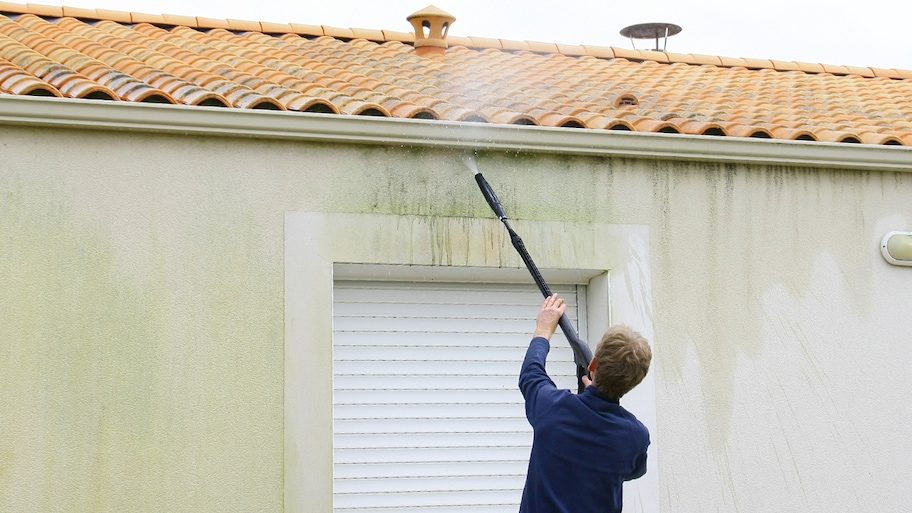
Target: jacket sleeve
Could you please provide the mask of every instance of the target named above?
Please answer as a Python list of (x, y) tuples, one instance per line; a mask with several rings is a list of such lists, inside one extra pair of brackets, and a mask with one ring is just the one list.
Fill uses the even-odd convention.
[(550, 345), (549, 341), (544, 338), (538, 337), (531, 340), (522, 365), (518, 383), (525, 400), (526, 415), (530, 423), (534, 426), (538, 417), (553, 403), (554, 396), (557, 391), (556, 386), (547, 374), (545, 364)]
[(634, 469), (629, 476), (625, 478), (625, 481), (630, 481), (642, 477), (647, 472), (647, 451), (649, 443), (647, 433), (647, 440), (643, 448), (637, 456), (635, 460), (635, 464)]

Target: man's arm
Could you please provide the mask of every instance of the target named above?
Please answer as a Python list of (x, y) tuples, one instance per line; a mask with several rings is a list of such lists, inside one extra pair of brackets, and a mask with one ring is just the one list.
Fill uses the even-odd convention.
[(548, 340), (542, 337), (535, 337), (531, 341), (526, 353), (520, 372), (518, 385), (526, 401), (527, 415), (531, 421), (534, 416), (534, 404), (537, 393), (542, 386), (549, 386), (556, 389), (556, 386), (547, 374), (545, 367), (546, 358), (550, 348)]
[(526, 414), (530, 422), (534, 422), (540, 408), (537, 399), (541, 389), (548, 386), (556, 391), (556, 386), (547, 374), (545, 368), (546, 358), (550, 348), (549, 340), (556, 330), (558, 322), (566, 309), (563, 299), (553, 295), (546, 299), (537, 317), (536, 328), (523, 362), (519, 378), (519, 387), (526, 401)]

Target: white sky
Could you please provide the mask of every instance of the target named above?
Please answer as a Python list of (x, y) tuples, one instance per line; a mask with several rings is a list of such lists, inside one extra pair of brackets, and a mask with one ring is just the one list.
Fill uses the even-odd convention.
[[(668, 40), (667, 49), (672, 52), (886, 68), (912, 69), (912, 1), (906, 0), (552, 0), (224, 0), (45, 0), (44, 4), (161, 14), (175, 14), (224, 19), (298, 23), (348, 28), (382, 29), (412, 32), (405, 16), (432, 4), (458, 18), (449, 32), (453, 35), (632, 48), (630, 40), (618, 35), (625, 26), (647, 22), (669, 22), (681, 26), (684, 31)], [(654, 41), (637, 40), (636, 49), (647, 49), (654, 46)]]

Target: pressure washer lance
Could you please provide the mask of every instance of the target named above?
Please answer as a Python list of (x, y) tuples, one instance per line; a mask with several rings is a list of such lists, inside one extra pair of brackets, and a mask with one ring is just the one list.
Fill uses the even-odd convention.
[[(475, 179), (482, 193), (491, 209), (504, 225), (510, 236), (512, 244), (520, 256), (542, 294), (546, 298), (552, 295), (551, 291), (525, 247), (521, 238), (512, 228), (500, 202), (488, 183), (475, 166), (474, 160), (469, 157), (464, 160), (466, 164), (474, 173)], [(583, 376), (589, 376), (588, 367), (592, 357), (592, 353), (588, 346), (579, 336), (568, 317), (565, 313), (559, 321), (559, 325), (573, 351), (575, 364), (577, 368), (578, 388), (578, 393), (582, 393), (585, 387), (582, 381)]]

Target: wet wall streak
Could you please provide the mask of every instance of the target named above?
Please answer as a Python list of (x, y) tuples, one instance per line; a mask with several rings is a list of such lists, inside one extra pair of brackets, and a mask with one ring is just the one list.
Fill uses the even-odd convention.
[(731, 421), (737, 362), (743, 358), (753, 359), (765, 351), (761, 294), (772, 287), (784, 286), (799, 296), (808, 294), (812, 271), (820, 253), (831, 254), (850, 288), (854, 309), (864, 312), (869, 306), (867, 292), (870, 279), (871, 227), (862, 212), (870, 174), (844, 171), (812, 170), (783, 167), (758, 168), (730, 165), (671, 164), (656, 162), (651, 164), (653, 201), (651, 218), (653, 249), (662, 283), (655, 285), (658, 332), (662, 340), (663, 370), (671, 377), (681, 375), (680, 367), (692, 350), (700, 362), (702, 398), (709, 416), (710, 442), (717, 453), (725, 452)]

